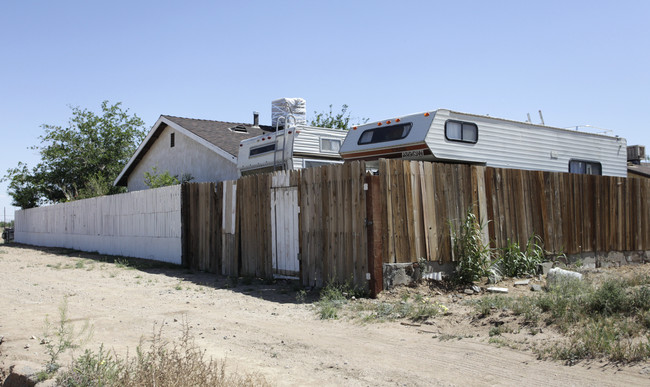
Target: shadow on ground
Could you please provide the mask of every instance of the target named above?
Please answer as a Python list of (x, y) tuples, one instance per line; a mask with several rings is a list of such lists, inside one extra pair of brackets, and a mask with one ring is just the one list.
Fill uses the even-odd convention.
[(212, 273), (191, 270), (182, 266), (169, 263), (146, 259), (117, 256), (82, 251), (66, 248), (34, 246), (11, 242), (11, 243), (0, 244), (0, 249), (4, 246), (9, 246), (13, 248), (34, 250), (49, 254), (66, 257), (90, 260), (97, 262), (116, 265), (116, 267), (140, 271), (152, 274), (159, 274), (198, 285), (216, 289), (224, 289), (272, 302), (283, 303), (310, 303), (318, 300), (318, 290), (303, 288), (298, 280), (268, 279), (249, 277), (230, 277)]

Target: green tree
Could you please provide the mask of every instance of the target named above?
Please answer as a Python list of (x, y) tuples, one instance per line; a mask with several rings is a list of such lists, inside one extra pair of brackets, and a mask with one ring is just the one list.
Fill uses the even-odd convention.
[(172, 176), (168, 171), (166, 171), (158, 174), (157, 167), (154, 166), (151, 173), (144, 171), (144, 182), (147, 187), (152, 188), (158, 188), (166, 186), (175, 185), (191, 181), (195, 178), (190, 174), (183, 174), (180, 179), (177, 175)]
[(16, 168), (9, 169), (3, 179), (10, 181), (8, 192), (13, 197), (13, 205), (25, 208), (35, 207), (47, 203), (54, 203), (123, 192), (125, 188), (113, 186), (113, 182), (146, 134), (144, 123), (137, 115), (128, 115), (128, 109), (122, 109), (120, 102), (112, 105), (107, 100), (101, 103), (102, 114), (98, 115), (91, 111), (74, 107), (67, 127), (46, 124), (42, 126), (46, 133), (39, 137), (41, 144), (30, 148), (39, 151), (42, 160), (30, 170), (25, 163), (19, 162)]
[[(315, 116), (310, 123), (311, 126), (332, 128), (348, 129), (351, 118), (348, 105), (343, 104), (339, 113), (333, 114), (333, 106), (331, 103), (329, 106), (329, 112), (314, 112)], [(362, 118), (361, 122), (366, 122), (369, 120), (366, 118)]]

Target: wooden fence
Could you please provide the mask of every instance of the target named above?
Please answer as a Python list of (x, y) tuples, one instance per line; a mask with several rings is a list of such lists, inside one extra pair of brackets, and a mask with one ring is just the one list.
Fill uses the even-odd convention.
[(368, 270), (366, 217), (366, 196), (364, 188), (365, 176), (365, 163), (357, 161), (340, 165), (332, 165), (302, 170), (300, 176), (300, 249), (302, 268), (302, 283), (314, 286), (321, 286), (329, 280), (347, 281), (351, 280), (357, 284), (365, 283)]
[(182, 203), (181, 208), (183, 248), (183, 264), (194, 269), (211, 272), (219, 272), (221, 262), (220, 257), (222, 253), (221, 247), (222, 243), (221, 230), (223, 207), (219, 201), (215, 183), (181, 184)]
[[(650, 180), (490, 168), (478, 166), (394, 160), (381, 160), (378, 175), (367, 174), (363, 161), (273, 174), (253, 175), (237, 180), (183, 190), (184, 213), (184, 262), (191, 267), (229, 275), (266, 277), (296, 273), (305, 286), (321, 286), (329, 280), (347, 281), (366, 286), (381, 274), (381, 264), (412, 262), (422, 259), (444, 263), (453, 262), (451, 230), (459, 225), (470, 208), (485, 226), (482, 238), (494, 248), (505, 247), (511, 240), (524, 244), (533, 235), (540, 236), (548, 252), (573, 254), (587, 252), (650, 250)], [(285, 222), (277, 216), (297, 217), (296, 247), (290, 247), (294, 221)], [(281, 204), (280, 197), (293, 197), (299, 212), (290, 211), (292, 205)], [(283, 255), (296, 255), (283, 264)]]

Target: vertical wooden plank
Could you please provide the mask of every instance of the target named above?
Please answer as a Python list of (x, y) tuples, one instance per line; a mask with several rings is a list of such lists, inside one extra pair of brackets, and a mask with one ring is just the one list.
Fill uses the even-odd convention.
[(331, 170), (331, 166), (322, 166), (320, 199), (323, 205), (322, 208), (324, 223), (322, 233), (323, 237), (322, 256), (320, 260), (322, 274), (320, 286), (328, 282), (333, 275), (334, 277), (334, 266), (331, 258), (332, 256), (332, 246), (333, 242), (330, 233), (329, 227), (334, 220), (330, 203), (332, 199), (332, 182), (330, 178)]
[(355, 270), (356, 267), (355, 262), (354, 246), (355, 242), (353, 232), (353, 223), (355, 220), (355, 211), (358, 206), (356, 195), (353, 198), (352, 187), (352, 169), (354, 165), (351, 163), (336, 166), (342, 171), (342, 187), (343, 210), (344, 230), (342, 248), (342, 259), (344, 263), (343, 267), (345, 268), (344, 277), (340, 280), (345, 281), (351, 280), (356, 283)]
[(489, 223), (488, 210), (488, 200), (485, 177), (486, 173), (486, 167), (482, 166), (471, 166), (472, 179), (472, 183), (474, 195), (476, 198), (476, 204), (478, 207), (477, 211), (478, 215), (478, 219), (483, 228), (482, 231), (482, 241), (487, 247), (490, 243), (490, 235), (488, 227)]
[(434, 183), (434, 200), (436, 220), (435, 221), (438, 226), (437, 231), (437, 237), (436, 244), (438, 247), (438, 253), (437, 260), (441, 263), (451, 262), (452, 258), (450, 239), (450, 220), (448, 216), (447, 198), (446, 194), (448, 187), (445, 180), (445, 165), (440, 163), (436, 163), (432, 165), (433, 169)]
[(411, 162), (404, 160), (401, 164), (401, 169), (403, 189), (404, 194), (403, 198), (404, 208), (403, 216), (406, 227), (405, 228), (404, 240), (406, 249), (402, 257), (402, 262), (412, 262), (417, 257), (415, 220), (413, 217), (415, 204), (414, 204), (411, 168)]
[(316, 220), (314, 233), (315, 233), (316, 244), (314, 260), (315, 264), (315, 286), (322, 286), (326, 280), (328, 273), (325, 264), (327, 257), (327, 253), (328, 235), (326, 234), (325, 225), (322, 220), (328, 221), (328, 216), (326, 198), (322, 196), (326, 188), (325, 183), (327, 172), (327, 167), (319, 167), (314, 173), (314, 197), (313, 199), (316, 210)]
[(347, 244), (346, 237), (346, 205), (349, 212), (349, 207), (344, 196), (344, 173), (347, 168), (342, 168), (338, 165), (333, 165), (333, 170), (335, 171), (336, 181), (336, 196), (337, 200), (332, 202), (336, 212), (336, 219), (335, 228), (333, 231), (336, 235), (336, 252), (337, 270), (336, 281), (345, 282), (349, 280), (349, 275), (347, 271), (347, 265), (345, 257)]
[(494, 172), (494, 168), (486, 167), (485, 170), (485, 183), (487, 206), (487, 214), (486, 219), (487, 223), (487, 227), (491, 248), (495, 248), (497, 239), (495, 223), (498, 221), (497, 216), (498, 207), (497, 206), (497, 196)]
[(420, 195), (422, 202), (422, 217), (423, 237), (425, 244), (424, 257), (427, 261), (431, 261), (435, 253), (434, 246), (435, 241), (432, 237), (433, 232), (432, 227), (432, 214), (433, 210), (431, 193), (432, 193), (433, 182), (429, 180), (429, 172), (432, 172), (431, 162), (418, 162), (420, 186)]
[(382, 192), (381, 199), (382, 217), (382, 223), (384, 226), (383, 238), (385, 242), (382, 247), (383, 251), (382, 255), (384, 263), (395, 263), (395, 247), (393, 220), (392, 201), (391, 197), (392, 193), (391, 171), (388, 159), (379, 159), (379, 172), (381, 177), (380, 188)]
[(366, 273), (369, 273), (368, 258), (368, 231), (366, 221), (368, 219), (366, 197), (366, 191), (364, 187), (366, 180), (365, 163), (358, 161), (352, 163), (352, 178), (353, 182), (351, 192), (354, 198), (353, 202), (354, 206), (354, 218), (352, 224), (352, 230), (353, 234), (350, 236), (353, 241), (354, 273), (355, 285), (369, 290), (369, 283), (366, 278)]
[(384, 193), (381, 188), (381, 176), (367, 176), (365, 181), (368, 185), (368, 189), (366, 199), (367, 216), (369, 225), (367, 229), (368, 235), (368, 251), (367, 255), (368, 261), (368, 270), (370, 274), (370, 282), (369, 287), (370, 293), (373, 298), (383, 290), (383, 263), (382, 256), (383, 252), (382, 241), (382, 213), (380, 196)]
[(188, 184), (186, 183), (181, 185), (181, 263), (183, 266), (187, 266), (188, 242), (188, 237), (189, 217), (187, 213), (187, 204), (189, 199), (187, 189)]
[(395, 161), (391, 160), (391, 175), (392, 193), (391, 197), (392, 201), (392, 207), (394, 219), (393, 224), (395, 236), (395, 255), (397, 263), (410, 262), (408, 255), (409, 253), (407, 220), (406, 213), (405, 187), (402, 161)]

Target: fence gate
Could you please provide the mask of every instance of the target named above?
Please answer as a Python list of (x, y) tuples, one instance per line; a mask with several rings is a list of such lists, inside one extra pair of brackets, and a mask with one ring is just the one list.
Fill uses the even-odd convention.
[(271, 217), (272, 239), (272, 265), (274, 278), (282, 278), (299, 279), (300, 268), (299, 257), (299, 237), (298, 216), (299, 212), (298, 193), (298, 187), (290, 185), (290, 172), (283, 171), (273, 175), (271, 190)]

